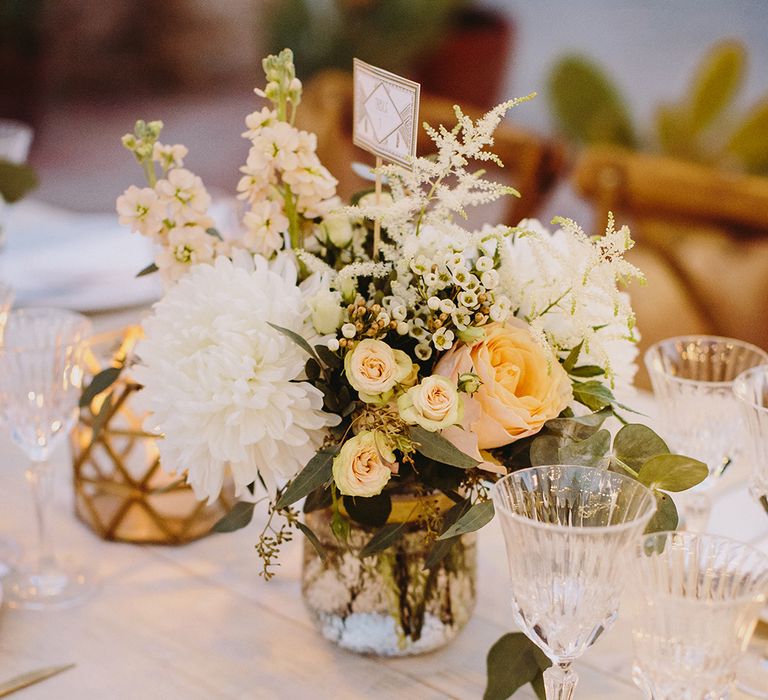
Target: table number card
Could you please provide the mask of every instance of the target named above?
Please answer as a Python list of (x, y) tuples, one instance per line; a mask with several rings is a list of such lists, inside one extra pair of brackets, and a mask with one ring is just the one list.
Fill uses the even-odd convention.
[(354, 111), (353, 140), (356, 145), (384, 159), (409, 167), (411, 158), (416, 155), (420, 84), (368, 64), (354, 58)]

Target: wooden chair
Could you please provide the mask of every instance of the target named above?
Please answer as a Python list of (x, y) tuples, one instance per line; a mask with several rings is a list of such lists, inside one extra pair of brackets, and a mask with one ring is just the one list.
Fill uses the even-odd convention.
[(611, 210), (619, 223), (630, 223), (637, 245), (630, 258), (647, 273), (648, 286), (630, 286), (644, 345), (664, 337), (689, 333), (706, 333), (741, 338), (768, 348), (768, 178), (749, 176), (670, 158), (602, 146), (588, 149), (575, 168), (573, 178), (576, 189), (592, 203), (600, 224)]
[[(299, 125), (318, 134), (318, 153), (322, 161), (339, 181), (339, 194), (346, 199), (356, 191), (369, 188), (371, 184), (354, 175), (349, 166), (354, 161), (372, 163), (372, 156), (352, 144), (353, 105), (353, 88), (350, 74), (334, 71), (318, 74), (306, 87), (301, 108)], [(504, 122), (496, 131), (494, 149), (506, 166), (500, 175), (521, 193), (521, 198), (507, 197), (500, 218), (490, 222), (513, 225), (523, 218), (534, 215), (564, 167), (564, 152), (561, 145)], [(450, 128), (456, 123), (452, 101), (422, 93), (421, 97), (419, 121), (436, 126), (441, 123)], [(434, 145), (423, 129), (419, 129), (417, 152), (422, 155), (432, 152)], [(465, 113), (473, 117), (480, 116), (484, 111), (467, 105), (461, 105)]]

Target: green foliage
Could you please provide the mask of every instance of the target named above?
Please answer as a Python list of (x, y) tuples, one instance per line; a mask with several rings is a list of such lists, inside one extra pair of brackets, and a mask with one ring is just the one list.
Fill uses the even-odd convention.
[(699, 461), (682, 455), (668, 454), (660, 454), (650, 458), (643, 464), (638, 473), (638, 480), (653, 490), (661, 490), (675, 492), (683, 491), (691, 488), (704, 480), (708, 474), (707, 466)]
[(122, 372), (122, 366), (117, 367), (109, 367), (97, 373), (83, 391), (80, 398), (79, 403), (79, 407), (87, 407), (95, 397), (112, 386)]
[(574, 382), (573, 387), (573, 392), (575, 400), (591, 409), (593, 411), (599, 411), (614, 403), (614, 398), (610, 389), (603, 383), (597, 380), (590, 380), (583, 382)]
[(429, 431), (419, 426), (410, 426), (409, 431), (417, 451), (424, 456), (439, 463), (463, 469), (470, 469), (475, 467), (479, 464), (477, 460), (467, 455), (459, 450), (445, 438), (438, 433)]
[(340, 449), (340, 444), (330, 447), (324, 448), (317, 452), (298, 475), (291, 481), (277, 502), (277, 508), (283, 508), (293, 504), (330, 480), (332, 476), (332, 466), (334, 458)]
[[(453, 538), (448, 539), (440, 539), (436, 540), (426, 558), (424, 565), (424, 569), (432, 569), (440, 563), (448, 554), (456, 542)], [(460, 518), (468, 511), (472, 504), (469, 499), (463, 499), (457, 503), (444, 514), (442, 520), (442, 533), (446, 531)]]
[(392, 523), (382, 527), (367, 543), (360, 553), (360, 557), (364, 558), (380, 552), (388, 548), (398, 541), (405, 531), (406, 523)]
[(323, 563), (327, 560), (327, 553), (314, 532), (304, 523), (300, 521), (296, 521), (296, 526), (305, 536), (317, 553)]
[(480, 529), (492, 520), (495, 512), (493, 502), (489, 500), (487, 501), (478, 502), (473, 505), (457, 519), (455, 523), (448, 528), (444, 533), (439, 536), (438, 540), (446, 540), (464, 534), (476, 531)]
[(726, 147), (726, 152), (740, 160), (749, 172), (760, 174), (768, 173), (768, 96), (759, 101), (750, 109), (740, 125), (733, 133)]
[(624, 464), (638, 472), (646, 460), (657, 455), (669, 454), (670, 451), (665, 442), (650, 428), (642, 424), (631, 424), (623, 427), (616, 435), (614, 441), (614, 453)]
[(215, 523), (212, 529), (212, 532), (222, 533), (231, 532), (244, 528), (252, 521), (255, 507), (255, 502), (240, 501), (235, 503), (231, 510)]
[(736, 99), (744, 83), (748, 59), (745, 47), (739, 41), (727, 39), (710, 46), (694, 72), (688, 88), (678, 100), (658, 105), (655, 115), (655, 134), (641, 143), (634, 136), (618, 90), (602, 69), (579, 55), (566, 55), (554, 67), (549, 80), (549, 95), (554, 115), (562, 131), (578, 143), (601, 142), (636, 148), (650, 148), (650, 141), (655, 140), (662, 153), (707, 164), (740, 165), (745, 171), (756, 174), (768, 174), (768, 96), (761, 97), (742, 117), (734, 113)]
[(657, 503), (657, 510), (646, 529), (646, 533), (650, 533), (664, 531), (672, 531), (677, 529), (679, 520), (676, 505), (669, 495), (660, 491), (654, 491), (654, 495)]
[(559, 126), (566, 135), (581, 143), (614, 143), (633, 148), (637, 141), (631, 121), (620, 93), (606, 73), (592, 61), (577, 55), (569, 55), (560, 59), (553, 68), (549, 78), (548, 87), (549, 98)]
[(413, 60), (442, 37), (455, 11), (467, 4), (467, 0), (432, 0), (428, 2), (414, 2), (410, 0), (389, 0), (385, 2), (343, 3), (339, 1), (318, 3), (307, 0), (280, 0), (271, 14), (268, 30), (271, 50), (276, 51), (285, 46), (293, 47), (296, 63), (301, 66), (303, 79), (327, 67), (350, 71), (353, 56), (386, 69), (403, 72), (412, 64)]
[(138, 272), (135, 277), (139, 278), (151, 274), (158, 271), (158, 266), (153, 262), (148, 265)]
[(38, 179), (34, 170), (29, 166), (25, 164), (17, 164), (6, 160), (0, 159), (0, 197), (8, 203), (14, 203), (21, 200), (24, 196), (37, 187), (38, 183)]
[(746, 67), (747, 54), (743, 44), (733, 40), (726, 40), (711, 47), (695, 72), (685, 104), (687, 125), (692, 133), (699, 134), (712, 124), (732, 102), (743, 83)]
[(529, 683), (533, 684), (538, 697), (544, 700), (542, 677), (543, 672), (551, 665), (550, 661), (538, 647), (522, 633), (505, 633), (491, 648), (487, 656), (487, 684), (482, 700), (505, 700), (511, 696), (520, 688)]

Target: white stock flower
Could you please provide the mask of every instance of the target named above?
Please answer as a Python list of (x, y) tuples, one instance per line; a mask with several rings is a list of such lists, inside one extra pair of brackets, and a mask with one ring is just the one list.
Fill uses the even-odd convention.
[(158, 254), (155, 261), (163, 279), (166, 283), (178, 281), (193, 265), (212, 262), (216, 256), (218, 240), (209, 234), (202, 228), (198, 226), (183, 226), (174, 228), (168, 233), (167, 240), (163, 241), (163, 248)]
[(278, 202), (265, 200), (251, 204), (251, 209), (243, 216), (243, 225), (246, 231), (242, 240), (244, 245), (252, 252), (268, 257), (283, 247), (283, 233), (288, 229), (289, 223), (288, 219), (283, 212), (282, 205)]
[(183, 160), (188, 153), (187, 147), (181, 144), (170, 145), (166, 145), (156, 141), (153, 147), (152, 159), (160, 164), (164, 171), (173, 168), (181, 168), (183, 165)]
[(177, 214), (184, 215), (187, 208), (199, 214), (205, 213), (210, 205), (211, 199), (204, 186), (201, 178), (184, 168), (173, 168), (167, 174), (166, 178), (159, 180), (155, 187), (159, 196), (170, 205), (171, 209)]
[(273, 323), (301, 333), (307, 312), (300, 291), (288, 272), (282, 276), (271, 270), (265, 260), (257, 256), (252, 271), (236, 266), (228, 258), (218, 257), (214, 265), (196, 265), (155, 305), (151, 316), (143, 322), (145, 337), (136, 350), (142, 361), (134, 376), (145, 387), (140, 394), (151, 413), (145, 426), (165, 436), (158, 443), (164, 467), (169, 470), (188, 470), (188, 479), (198, 497), (216, 498), (226, 471), (230, 468), (239, 493), (261, 476), (273, 492), (278, 478), (290, 479), (307, 463), (322, 443), (326, 427), (338, 423), (338, 417), (322, 412), (322, 393), (308, 383), (295, 381), (302, 375), (306, 358), (302, 350), (268, 324)]
[(159, 198), (154, 189), (148, 187), (140, 188), (136, 186), (131, 186), (116, 200), (116, 208), (119, 218), (119, 223), (130, 227), (132, 231), (148, 236), (154, 236), (159, 233), (162, 228), (162, 222), (165, 215), (166, 206)]

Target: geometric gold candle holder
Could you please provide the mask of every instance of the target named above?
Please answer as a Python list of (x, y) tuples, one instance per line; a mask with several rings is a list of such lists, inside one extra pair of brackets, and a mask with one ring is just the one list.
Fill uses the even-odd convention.
[(143, 430), (144, 413), (134, 405), (140, 386), (131, 380), (129, 374), (132, 348), (140, 336), (140, 330), (132, 327), (123, 332), (107, 334), (96, 339), (91, 343), (84, 386), (88, 385), (93, 377), (108, 367), (122, 368), (119, 377), (81, 409), (80, 418), (71, 435), (74, 470), (75, 510), (78, 517), (103, 539), (135, 543), (180, 545), (205, 536), (216, 522), (230, 510), (235, 499), (232, 482), (226, 483), (219, 498), (211, 504), (197, 500), (191, 488), (184, 483), (183, 473), (169, 475), (161, 467), (156, 435)]

